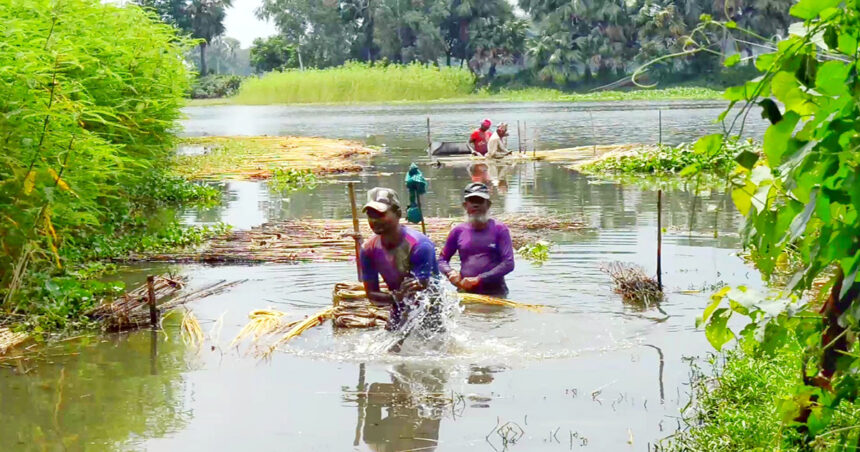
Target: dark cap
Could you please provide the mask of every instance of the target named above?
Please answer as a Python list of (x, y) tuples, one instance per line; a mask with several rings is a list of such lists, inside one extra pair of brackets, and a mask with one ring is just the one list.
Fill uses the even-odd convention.
[(473, 182), (466, 186), (464, 190), (464, 200), (470, 197), (478, 197), (489, 200), (490, 198), (489, 190), (488, 186), (482, 183), (478, 182)]
[(362, 210), (365, 211), (370, 208), (379, 212), (385, 212), (394, 207), (401, 207), (397, 193), (391, 189), (380, 187), (375, 187), (368, 191), (367, 196), (367, 201)]

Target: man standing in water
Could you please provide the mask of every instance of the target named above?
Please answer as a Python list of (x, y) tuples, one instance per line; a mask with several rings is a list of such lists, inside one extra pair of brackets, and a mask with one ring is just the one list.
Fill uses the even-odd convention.
[(491, 121), (488, 119), (484, 119), (479, 128), (473, 131), (470, 136), (468, 144), (472, 154), (482, 156), (487, 153), (487, 144), (492, 132), (490, 132)]
[[(374, 304), (391, 307), (391, 312), (388, 329), (393, 330), (399, 328), (405, 320), (409, 310), (415, 306), (406, 305), (405, 296), (426, 289), (431, 278), (438, 274), (434, 245), (426, 236), (400, 224), (401, 208), (397, 193), (390, 189), (377, 187), (368, 191), (368, 201), (363, 208), (368, 218), (369, 224), (375, 235), (361, 246), (360, 259), (364, 287), (368, 297)], [(391, 293), (380, 291), (379, 275), (381, 275)]]
[[(449, 234), (439, 260), (439, 268), (456, 287), (467, 292), (505, 297), (508, 291), (504, 276), (514, 270), (513, 248), (509, 231), (504, 224), (489, 218), (488, 213), (491, 204), (488, 186), (482, 183), (471, 183), (465, 188), (463, 205), (467, 215), (467, 222), (456, 226)], [(460, 272), (451, 268), (450, 260), (455, 253), (459, 253), (461, 264)]]

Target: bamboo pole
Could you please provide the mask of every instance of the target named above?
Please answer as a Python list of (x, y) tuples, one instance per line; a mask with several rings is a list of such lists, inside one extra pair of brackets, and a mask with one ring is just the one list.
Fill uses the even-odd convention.
[(536, 153), (538, 145), (539, 134), (539, 130), (537, 127), (534, 132), (534, 135), (533, 158), (536, 158)]
[[(359, 281), (362, 281), (362, 277), (360, 257), (360, 247), (357, 236), (359, 233), (359, 223), (356, 202), (355, 195), (354, 182), (348, 182), (348, 186), (354, 233), (356, 234), (355, 243), (355, 253), (357, 274)], [(429, 123), (429, 117), (428, 119), (428, 125)]]
[(658, 110), (658, 131), (659, 129), (658, 143), (661, 147), (662, 145), (662, 109)]
[(518, 152), (521, 153), (523, 152), (522, 143), (521, 139), (522, 131), (520, 127), (520, 122), (521, 121), (517, 120), (517, 130), (518, 132), (517, 136)]
[(416, 196), (417, 203), (420, 213), (421, 211), (421, 220), (422, 234), (427, 235), (424, 217), (423, 214), (423, 210), (421, 206), (421, 203), (420, 198), (421, 198), (420, 194)]
[(593, 118), (593, 115), (591, 111), (589, 111), (589, 114), (592, 132), (593, 151), (593, 155), (596, 156), (597, 152), (596, 147), (596, 130)]
[(524, 148), (527, 153), (528, 150), (528, 146), (527, 129), (527, 125), (526, 121), (523, 121), (523, 138)]
[(662, 277), (661, 260), (662, 238), (662, 190), (658, 190), (657, 205), (657, 275), (658, 287), (662, 292)]
[(432, 146), (431, 135), (430, 124), (430, 120), (429, 115), (426, 119), (427, 139), (428, 147), (428, 151)]
[(150, 275), (146, 279), (147, 289), (147, 296), (149, 308), (150, 318), (150, 324), (153, 329), (158, 326), (158, 313), (156, 307), (156, 300), (154, 284), (154, 276)]

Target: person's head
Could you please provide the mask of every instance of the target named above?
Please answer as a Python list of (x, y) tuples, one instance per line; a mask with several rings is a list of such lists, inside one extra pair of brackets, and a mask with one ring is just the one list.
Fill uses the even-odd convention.
[(465, 210), (468, 222), (474, 225), (485, 225), (489, 220), (488, 212), (491, 206), (491, 204), (488, 185), (478, 182), (473, 182), (464, 188), (464, 199), (463, 206)]
[(401, 216), (401, 211), (399, 199), (395, 191), (387, 188), (380, 187), (376, 187), (368, 191), (367, 198), (367, 203), (364, 205), (363, 210), (367, 216), (369, 225), (375, 234), (384, 235), (398, 229)]
[(489, 119), (485, 119), (481, 122), (480, 129), (483, 131), (488, 131), (491, 126), (491, 122)]
[(505, 123), (501, 123), (497, 128), (497, 132), (500, 137), (508, 136), (507, 135), (507, 131), (508, 125)]

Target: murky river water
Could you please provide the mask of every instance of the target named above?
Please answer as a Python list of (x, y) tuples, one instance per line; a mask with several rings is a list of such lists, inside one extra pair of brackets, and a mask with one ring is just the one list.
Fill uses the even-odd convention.
[[(559, 167), (535, 162), (491, 169), (495, 212), (574, 213), (590, 225), (586, 231), (546, 237), (555, 242), (549, 261), (539, 268), (520, 258), (509, 280), (510, 299), (553, 306), (551, 313), (470, 307), (456, 317), (451, 349), (443, 353), (369, 354), (365, 349), (367, 332), (336, 333), (328, 326), (312, 329), (264, 363), (228, 345), (252, 309), (274, 307), (296, 318), (329, 305), (334, 282), (355, 279), (353, 263), (243, 266), (169, 266), (199, 287), (218, 280), (249, 279), (231, 291), (191, 305), (209, 336), (202, 352), (191, 350), (179, 339), (178, 318), (166, 320), (166, 334), (147, 331), (70, 341), (47, 350), (45, 359), (23, 376), (0, 369), (0, 450), (487, 450), (641, 450), (678, 429), (679, 412), (689, 399), (687, 356), (703, 356), (709, 349), (703, 334), (693, 327), (713, 284), (760, 286), (759, 277), (736, 256), (738, 217), (724, 193), (664, 192), (663, 280), (669, 292), (660, 309), (633, 309), (622, 304), (599, 265), (617, 260), (639, 263), (652, 273), (655, 269), (656, 231), (656, 193), (596, 181)], [(421, 152), (426, 116), (430, 115), (435, 139), (456, 139), (482, 116), (541, 125), (539, 147), (658, 140), (657, 108), (663, 108), (663, 140), (669, 142), (688, 140), (719, 127), (711, 123), (721, 105), (674, 102), (659, 104), (509, 104), (382, 107), (212, 107), (187, 109), (186, 134), (284, 134), (358, 138), (389, 147), (363, 174), (338, 179), (310, 191), (281, 195), (258, 183), (228, 183), (224, 207), (183, 213), (189, 224), (222, 221), (246, 228), (267, 220), (292, 217), (343, 218), (350, 214), (343, 180), (357, 180), (360, 192), (378, 184), (402, 189), (405, 165), (418, 161), (431, 183), (424, 207), (430, 216), (459, 216), (459, 192), (471, 177), (466, 166), (432, 167)], [(129, 280), (164, 270), (165, 266), (130, 270)], [(758, 122), (749, 130), (761, 134)]]

